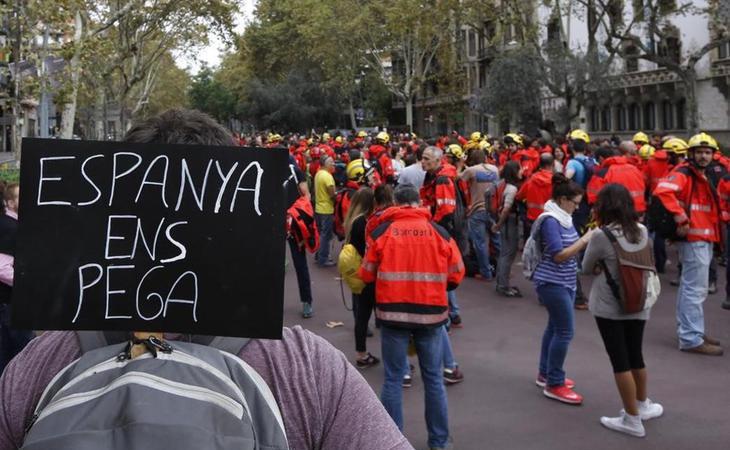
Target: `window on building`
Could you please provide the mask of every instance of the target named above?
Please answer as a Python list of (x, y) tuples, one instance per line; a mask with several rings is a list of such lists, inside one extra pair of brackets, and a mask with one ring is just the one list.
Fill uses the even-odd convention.
[(470, 29), (468, 33), (468, 56), (471, 57), (475, 57), (476, 55), (477, 42), (476, 34), (474, 30)]
[(718, 47), (718, 59), (725, 59), (730, 58), (730, 42), (728, 42)]
[(496, 26), (495, 21), (491, 20), (490, 21), (486, 21), (484, 24), (484, 37), (486, 38), (487, 42), (488, 43), (496, 34)]
[(471, 66), (470, 69), (470, 90), (473, 90), (478, 88), (478, 84), (477, 71), (475, 66)]
[(610, 131), (611, 129), (611, 110), (609, 106), (605, 106), (601, 111), (601, 131)]
[(625, 50), (625, 58), (626, 72), (635, 72), (639, 70), (639, 65), (638, 54), (639, 52), (636, 46), (630, 45)]
[(659, 56), (665, 58), (669, 61), (676, 64), (680, 64), (681, 46), (679, 28), (670, 25), (665, 27), (663, 31), (666, 37), (662, 41), (658, 43), (657, 52)]
[(662, 102), (662, 130), (670, 130), (674, 129), (673, 104), (667, 100)]
[(685, 121), (686, 113), (686, 103), (684, 99), (680, 99), (676, 104), (676, 129), (681, 130), (686, 129), (686, 119)]
[(503, 32), (504, 40), (504, 44), (506, 45), (513, 41), (514, 37), (514, 30), (512, 25), (510, 24), (504, 24), (504, 34)]
[(638, 104), (633, 104), (628, 107), (628, 130), (638, 130), (640, 127), (640, 108)]
[(597, 107), (591, 107), (590, 109), (589, 126), (590, 131), (596, 131), (598, 130), (599, 118), (599, 112)]
[(548, 43), (556, 43), (560, 42), (560, 17), (554, 17), (549, 20), (547, 27), (547, 39)]
[(654, 130), (656, 127), (656, 115), (655, 106), (653, 102), (649, 102), (644, 105), (643, 110), (643, 129), (647, 131), (650, 130)]
[(617, 130), (622, 131), (627, 129), (627, 118), (626, 109), (622, 104), (616, 107), (616, 125)]

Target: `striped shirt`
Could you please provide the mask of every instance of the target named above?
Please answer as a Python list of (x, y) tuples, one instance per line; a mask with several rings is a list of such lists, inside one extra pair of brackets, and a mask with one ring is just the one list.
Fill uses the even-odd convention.
[(572, 225), (568, 228), (563, 227), (554, 217), (548, 217), (541, 224), (540, 235), (542, 246), (542, 258), (533, 275), (533, 281), (538, 286), (548, 283), (561, 285), (576, 290), (577, 266), (577, 262), (575, 256), (561, 263), (556, 263), (553, 258), (558, 253), (571, 245), (579, 239), (579, 236), (575, 229)]

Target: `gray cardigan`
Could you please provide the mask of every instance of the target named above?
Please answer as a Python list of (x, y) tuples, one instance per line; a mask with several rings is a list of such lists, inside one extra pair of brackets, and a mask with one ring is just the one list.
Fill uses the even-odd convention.
[[(649, 309), (633, 314), (624, 314), (618, 301), (614, 296), (606, 280), (603, 271), (593, 279), (589, 299), (589, 309), (594, 316), (614, 320), (628, 320), (632, 319), (649, 320)], [(613, 278), (618, 281), (618, 263), (614, 249), (603, 231), (594, 233), (589, 242), (582, 261), (582, 275), (593, 275), (595, 267), (600, 267), (599, 260), (605, 260), (606, 265)], [(624, 237), (619, 227), (608, 226), (617, 238), (618, 243), (626, 251), (636, 251), (650, 244), (647, 230), (643, 225), (639, 224), (641, 231), (641, 239), (638, 244), (631, 244)]]

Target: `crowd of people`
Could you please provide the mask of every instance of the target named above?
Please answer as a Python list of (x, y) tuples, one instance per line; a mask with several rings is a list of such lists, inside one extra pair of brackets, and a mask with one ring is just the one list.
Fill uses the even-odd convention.
[[(546, 397), (570, 404), (581, 404), (584, 398), (574, 390), (576, 384), (562, 368), (573, 336), (575, 310), (589, 310), (594, 316), (614, 370), (616, 383), (624, 408), (617, 417), (601, 417), (603, 426), (637, 436), (646, 435), (641, 421), (661, 416), (664, 408), (648, 398), (642, 343), (644, 326), (660, 288), (657, 274), (666, 272), (668, 240), (678, 249), (677, 308), (678, 347), (681, 351), (718, 356), (723, 354), (722, 344), (705, 331), (703, 301), (717, 290), (717, 265), (726, 264), (726, 225), (730, 220), (730, 162), (712, 136), (702, 132), (685, 140), (677, 136), (637, 133), (631, 141), (608, 139), (592, 142), (588, 133), (577, 128), (558, 140), (512, 132), (496, 139), (475, 131), (467, 138), (455, 133), (426, 141), (408, 133), (391, 137), (387, 132), (313, 135), (307, 139), (269, 134), (265, 146), (289, 148), (293, 168), (312, 185), (320, 243), (315, 262), (322, 267), (335, 266), (332, 240), (337, 237), (355, 248), (361, 268), (353, 274), (351, 254), (343, 250), (339, 270), (352, 289), (355, 314), (355, 365), (362, 370), (380, 363), (380, 359), (367, 351), (365, 338), (373, 309), (381, 332), (385, 379), (380, 398), (397, 425), (402, 428), (401, 386), (409, 387), (412, 368), (405, 353), (409, 337), (415, 348), (425, 385), (427, 426), (431, 448), (444, 448), (449, 434), (443, 386), (465, 380), (453, 357), (449, 333), (463, 324), (455, 289), (464, 274), (494, 285), (495, 294), (510, 298), (526, 295), (512, 282), (514, 261), (523, 245), (523, 269), (535, 286), (536, 296), (549, 315), (542, 341), (536, 380)], [(589, 293), (583, 291), (579, 275), (595, 275)], [(312, 315), (311, 297), (302, 297), (304, 318)], [(730, 284), (722, 306), (730, 310)]]
[[(495, 294), (509, 299), (531, 295), (544, 306), (548, 316), (540, 347), (536, 352), (535, 382), (549, 399), (575, 405), (584, 402), (573, 379), (567, 377), (563, 366), (573, 335), (576, 310), (590, 310), (603, 340), (623, 408), (618, 415), (600, 418), (604, 427), (642, 438), (646, 433), (642, 422), (662, 416), (664, 408), (649, 398), (642, 345), (644, 327), (660, 289), (658, 278), (667, 265), (667, 240), (678, 249), (677, 337), (680, 351), (720, 357), (723, 346), (705, 330), (703, 301), (717, 289), (717, 266), (727, 262), (722, 253), (730, 221), (730, 163), (712, 137), (703, 132), (688, 138), (637, 133), (632, 141), (604, 140), (593, 142), (585, 131), (576, 129), (557, 139), (511, 132), (497, 139), (476, 131), (465, 138), (457, 133), (424, 140), (409, 132), (391, 136), (386, 132), (337, 134), (232, 136), (210, 118), (196, 111), (174, 110), (133, 126), (124, 139), (128, 142), (196, 143), (200, 145), (241, 145), (288, 149), (291, 176), (285, 186), (288, 198), (287, 237), (305, 319), (315, 316), (307, 253), (314, 253), (314, 263), (325, 270), (336, 267), (352, 291), (355, 346), (351, 364), (325, 340), (299, 327), (284, 328), (282, 341), (252, 339), (235, 352), (264, 383), (263, 398), (274, 398), (273, 416), (250, 418), (258, 439), (280, 439), (280, 435), (260, 432), (281, 426), (289, 448), (412, 448), (403, 436), (403, 388), (411, 387), (415, 355), (424, 385), (428, 446), (432, 449), (451, 448), (446, 386), (466, 380), (454, 357), (450, 333), (469, 317), (459, 310), (458, 287), (466, 275), (493, 287)], [(64, 381), (63, 372), (87, 356), (82, 335), (69, 331), (46, 332), (12, 350), (0, 382), (0, 449), (20, 448), (36, 426), (43, 392), (50, 385)], [(362, 377), (350, 373), (381, 365), (385, 373), (379, 401)], [(0, 241), (0, 283), (12, 287), (12, 247)], [(369, 323), (374, 312), (381, 339), (380, 357), (368, 350)], [(17, 208), (18, 188), (6, 189), (5, 205), (9, 219)], [(534, 295), (519, 290), (513, 277), (525, 275), (534, 283)], [(578, 274), (593, 276), (590, 292), (584, 292)], [(522, 275), (514, 263), (522, 248)], [(60, 439), (77, 439), (83, 434), (67, 432)], [(165, 335), (173, 348), (180, 335)], [(730, 285), (727, 297), (722, 307), (730, 310)]]

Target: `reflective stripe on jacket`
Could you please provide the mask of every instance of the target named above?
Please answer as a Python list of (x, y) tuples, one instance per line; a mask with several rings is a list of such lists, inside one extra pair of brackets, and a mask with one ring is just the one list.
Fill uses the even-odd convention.
[(359, 272), (361, 279), (367, 283), (376, 282), (376, 318), (386, 325), (408, 328), (433, 327), (445, 324), (448, 317), (448, 305), (446, 290), (456, 288), (463, 278), (465, 270), (458, 247), (445, 229), (430, 221), (428, 211), (421, 208), (403, 206), (388, 208), (380, 218), (380, 225), (369, 235), (369, 244)]

